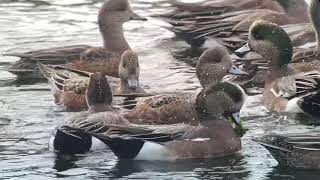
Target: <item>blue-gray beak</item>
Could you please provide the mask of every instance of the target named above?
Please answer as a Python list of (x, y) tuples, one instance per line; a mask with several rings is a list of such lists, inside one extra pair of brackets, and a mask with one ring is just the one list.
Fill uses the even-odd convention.
[(238, 57), (242, 57), (246, 55), (247, 53), (251, 51), (251, 49), (248, 43), (245, 43), (247, 44), (242, 47), (238, 49), (234, 52)]
[(137, 83), (139, 83), (137, 78), (135, 77), (129, 77), (128, 81), (128, 85), (130, 89), (135, 90), (137, 89), (139, 84)]

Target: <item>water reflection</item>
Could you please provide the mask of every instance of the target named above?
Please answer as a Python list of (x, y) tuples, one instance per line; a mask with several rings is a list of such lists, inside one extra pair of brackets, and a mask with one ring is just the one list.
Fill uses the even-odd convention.
[(300, 179), (304, 179), (308, 180), (317, 179), (320, 177), (320, 172), (317, 170), (308, 170), (298, 169), (285, 167), (275, 166), (272, 171), (266, 175), (271, 179), (274, 180)]
[[(276, 162), (264, 148), (249, 139), (271, 133), (304, 132), (319, 130), (308, 123), (306, 124), (295, 117), (279, 115), (268, 112), (260, 103), (261, 95), (249, 97), (241, 113), (243, 117), (244, 124), (249, 130), (248, 134), (243, 138), (243, 150), (235, 156), (219, 159), (197, 160), (173, 162), (154, 162), (119, 160), (109, 151), (97, 152), (91, 152), (85, 155), (72, 156), (68, 158), (57, 157), (47, 149), (47, 145), (51, 130), (73, 113), (68, 113), (54, 104), (49, 85), (45, 81), (33, 80), (16, 81), (14, 76), (2, 69), (18, 59), (0, 56), (0, 160), (1, 178), (54, 179), (58, 178), (75, 179), (123, 178), (142, 179), (210, 179), (280, 179), (303, 178), (318, 179), (319, 173), (315, 171), (308, 171), (277, 167)], [(1, 0), (0, 5), (0, 37), (1, 41), (0, 48), (1, 52), (9, 50), (20, 52), (63, 45), (86, 44), (99, 46), (102, 41), (96, 24), (97, 14), (102, 0), (76, 0), (72, 1), (50, 0)], [(161, 27), (163, 22), (150, 16), (169, 10), (165, 4), (165, 0), (132, 0), (132, 6), (137, 13), (148, 17), (148, 22), (130, 23), (125, 24), (125, 35), (133, 49), (139, 56), (141, 71), (140, 79), (149, 92), (162, 92), (183, 91), (194, 92), (201, 88), (193, 70), (199, 53), (189, 49), (185, 42), (178, 41), (171, 32)], [(130, 105), (136, 101), (135, 99), (126, 100), (120, 99), (121, 105)], [(257, 93), (262, 90), (250, 88), (250, 92)]]
[(223, 179), (246, 179), (249, 173), (242, 165), (244, 164), (243, 156), (239, 154), (230, 157), (201, 160), (193, 159), (195, 160), (182, 160), (175, 162), (149, 161), (122, 160), (118, 160), (115, 166), (103, 173), (109, 176), (116, 178), (139, 176), (143, 177), (143, 174), (159, 174), (163, 173), (161, 176), (165, 177), (170, 176), (178, 178), (182, 176), (186, 178), (195, 177), (193, 178), (208, 179), (220, 178)]

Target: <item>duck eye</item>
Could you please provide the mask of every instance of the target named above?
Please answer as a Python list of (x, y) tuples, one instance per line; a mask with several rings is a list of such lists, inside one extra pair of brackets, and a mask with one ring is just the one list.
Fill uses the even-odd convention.
[(123, 63), (122, 67), (123, 65), (123, 68), (126, 68), (127, 64), (125, 63)]

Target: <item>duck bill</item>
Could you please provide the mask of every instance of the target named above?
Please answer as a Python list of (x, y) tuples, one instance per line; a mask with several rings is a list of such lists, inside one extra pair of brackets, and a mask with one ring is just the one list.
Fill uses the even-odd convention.
[(237, 126), (241, 126), (241, 123), (240, 112), (236, 112), (236, 113), (231, 114), (231, 118), (232, 120), (236, 125)]
[(232, 65), (232, 66), (228, 72), (230, 73), (228, 74), (239, 75), (250, 75), (248, 73), (242, 70), (238, 67), (234, 65)]
[(247, 42), (244, 46), (238, 49), (234, 52), (238, 57), (243, 57), (244, 56), (251, 51), (252, 51), (248, 43)]
[(137, 14), (133, 12), (132, 13), (132, 14), (130, 18), (130, 20), (135, 20), (146, 21), (147, 19), (141, 16), (140, 16)]
[(134, 77), (130, 77), (128, 80), (128, 84), (129, 88), (134, 90), (138, 88), (139, 84), (138, 79)]

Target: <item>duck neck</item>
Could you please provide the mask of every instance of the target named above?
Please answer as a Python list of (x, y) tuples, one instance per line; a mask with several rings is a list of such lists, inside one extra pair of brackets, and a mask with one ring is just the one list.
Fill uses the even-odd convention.
[(88, 110), (89, 114), (92, 114), (100, 112), (111, 111), (112, 109), (111, 105), (103, 104), (97, 104), (93, 105), (90, 105)]
[(107, 1), (105, 1), (105, 2), (102, 6), (99, 11), (98, 17), (98, 21), (99, 29), (103, 39), (104, 48), (111, 51), (122, 54), (124, 51), (130, 49), (130, 47), (125, 39), (123, 32), (123, 22), (119, 20), (116, 19), (118, 18), (112, 18), (112, 16), (108, 14), (110, 11), (107, 5)]
[(111, 25), (100, 25), (100, 32), (102, 36), (103, 40), (104, 48), (105, 48), (111, 51), (121, 54), (125, 51), (130, 49), (130, 47), (125, 38), (123, 33), (123, 29), (122, 24), (115, 24)]
[(320, 49), (320, 18), (320, 4), (319, 0), (312, 0), (312, 1), (309, 7), (309, 11), (310, 17), (313, 27), (316, 37), (317, 48)]
[(201, 125), (209, 127), (210, 125), (215, 124), (218, 122), (225, 121), (227, 122), (226, 118), (224, 116), (220, 115), (211, 115), (204, 118), (201, 118), (200, 123)]
[(289, 49), (291, 48), (286, 49), (284, 48), (280, 48), (275, 46), (273, 49), (268, 52), (269, 66), (269, 72), (274, 72), (283, 69), (287, 68), (287, 66), (290, 62), (292, 58), (292, 50)]

